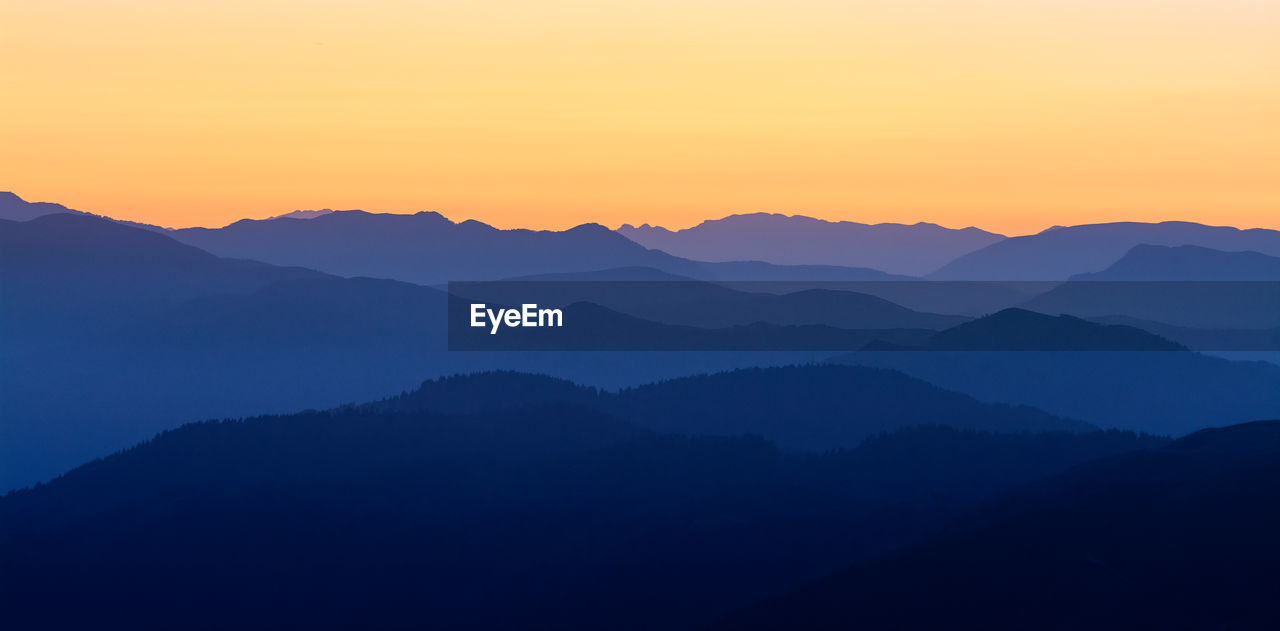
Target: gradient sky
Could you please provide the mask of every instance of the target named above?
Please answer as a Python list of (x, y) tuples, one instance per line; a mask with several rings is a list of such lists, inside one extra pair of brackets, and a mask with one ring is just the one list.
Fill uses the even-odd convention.
[(454, 219), (476, 218), (501, 227), (561, 228), (591, 220), (609, 225), (648, 222), (679, 228), (734, 212), (782, 212), (867, 222), (931, 222), (1026, 234), (1054, 224), (1173, 219), (1280, 229), (1280, 3), (1273, 0), (925, 0), (760, 2), (748, 0), (329, 1), (15, 0), (0, 7), (0, 190), (118, 217), (171, 226), (215, 225), (302, 208), (356, 208), (396, 212), (434, 209)]

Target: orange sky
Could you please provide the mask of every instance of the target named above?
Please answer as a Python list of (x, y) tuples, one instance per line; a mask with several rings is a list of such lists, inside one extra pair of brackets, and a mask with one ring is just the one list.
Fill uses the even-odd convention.
[(735, 212), (771, 211), (868, 222), (923, 220), (1017, 234), (1057, 224), (1172, 219), (1280, 229), (1280, 4), (1272, 0), (796, 0), (770, 3), (750, 0), (326, 1), (17, 0), (0, 7), (0, 190), (123, 218), (172, 226), (215, 225), (302, 208), (360, 208), (385, 211), (437, 210), (454, 219), (476, 218), (501, 227), (561, 228), (586, 221), (684, 226)]

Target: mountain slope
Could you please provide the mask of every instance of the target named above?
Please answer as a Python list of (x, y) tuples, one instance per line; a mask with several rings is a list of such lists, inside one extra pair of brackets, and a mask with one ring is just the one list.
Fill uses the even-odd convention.
[(23, 222), (46, 215), (60, 213), (79, 213), (60, 204), (45, 202), (28, 202), (12, 192), (0, 191), (0, 220)]
[(44, 337), (73, 338), (156, 315), (191, 298), (218, 294), (249, 292), (282, 280), (323, 278), (328, 275), (302, 268), (284, 268), (251, 261), (224, 259), (156, 233), (85, 214), (58, 213), (22, 222), (0, 221), (0, 280), (7, 294), (0, 315), (8, 329), (24, 333), (8, 339), (9, 344), (21, 347)]
[(795, 592), (742, 611), (714, 629), (890, 629), (935, 627), (1001, 629), (1060, 628), (1264, 629), (1280, 623), (1280, 547), (1274, 534), (1280, 526), (1280, 509), (1273, 500), (1280, 492), (1280, 420), (1200, 431), (1153, 452), (1140, 452), (1087, 464), (1035, 486), (964, 527), (921, 545), (857, 566)]
[(1107, 326), (1070, 317), (1057, 317), (1011, 308), (936, 334), (921, 348), (909, 350), (886, 348), (848, 353), (831, 360), (837, 363), (874, 366), (896, 370), (946, 389), (964, 393), (983, 401), (1025, 405), (1106, 427), (1119, 427), (1177, 436), (1219, 422), (1238, 422), (1280, 416), (1280, 366), (1262, 362), (1232, 361), (1183, 350), (1182, 346), (1132, 326)]
[(1164, 441), (1122, 433), (992, 435), (937, 428), (910, 430), (871, 440), (857, 449), (818, 456), (784, 454), (756, 437), (669, 437), (648, 433), (598, 413), (562, 407), (540, 407), (472, 417), (350, 409), (184, 426), (122, 453), (88, 464), (47, 485), (0, 498), (0, 620), (13, 628), (277, 628), (296, 625), (308, 628), (635, 629), (693, 629), (728, 610), (918, 538), (1020, 481), (1034, 480), (1090, 458), (1158, 445)]
[(691, 228), (674, 231), (646, 224), (638, 227), (623, 225), (618, 232), (642, 245), (690, 259), (712, 261), (761, 260), (783, 265), (816, 264), (874, 268), (897, 274), (918, 276), (962, 255), (1001, 240), (1003, 236), (975, 228), (951, 229), (923, 222), (912, 225), (887, 223), (871, 225), (847, 221), (833, 222), (797, 215), (756, 213), (732, 215), (718, 220), (707, 220)]
[(1164, 434), (1181, 435), (1214, 423), (1216, 419), (1233, 422), (1280, 416), (1280, 366), (1258, 361), (1232, 361), (1191, 352), (1105, 351), (1070, 352), (1050, 351), (968, 352), (861, 352), (846, 354), (836, 361), (896, 370), (938, 386), (985, 401), (1032, 406), (1062, 416), (1079, 419), (1104, 427), (1118, 427)]
[(936, 280), (1064, 280), (1074, 275), (1103, 270), (1123, 257), (1126, 252), (1141, 244), (1168, 246), (1193, 245), (1225, 251), (1255, 251), (1271, 256), (1280, 256), (1280, 231), (1263, 229), (1242, 230), (1230, 227), (1217, 227), (1185, 222), (1140, 223), (1122, 222), (1084, 225), (1052, 229), (1033, 235), (1014, 237), (990, 245), (960, 257), (929, 274), (928, 278)]

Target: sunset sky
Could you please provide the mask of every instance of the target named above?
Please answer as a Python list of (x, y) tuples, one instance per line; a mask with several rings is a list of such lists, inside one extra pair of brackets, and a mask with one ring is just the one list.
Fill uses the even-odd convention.
[(457, 220), (474, 218), (502, 227), (562, 228), (587, 221), (685, 226), (731, 213), (769, 211), (866, 222), (933, 222), (1020, 234), (1058, 224), (1179, 219), (1245, 227), (1280, 228), (1280, 3), (1273, 0), (925, 0), (759, 2), (750, 0), (325, 1), (17, 0), (0, 7), (0, 190), (108, 215), (169, 226), (214, 225), (308, 208), (354, 208), (393, 212), (435, 210)]

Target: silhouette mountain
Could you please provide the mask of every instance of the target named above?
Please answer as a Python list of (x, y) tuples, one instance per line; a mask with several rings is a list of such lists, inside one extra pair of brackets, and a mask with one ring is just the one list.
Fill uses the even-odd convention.
[(166, 228), (125, 220), (118, 220), (91, 213), (69, 208), (60, 204), (45, 202), (28, 202), (11, 192), (0, 191), (0, 220), (23, 222), (50, 214), (57, 214), (61, 213), (85, 215), (110, 220), (123, 225), (163, 232), (168, 232)]
[(1120, 316), (1191, 328), (1224, 329), (1262, 329), (1280, 326), (1280, 282), (1268, 281), (1072, 281), (1063, 283), (1022, 303), (1020, 307), (1044, 313), (1064, 313), (1090, 319)]
[[(992, 432), (1088, 431), (1097, 428), (1074, 420), (1056, 417), (1031, 408), (985, 404), (890, 371), (835, 365), (814, 365), (747, 369), (673, 379), (610, 393), (540, 376), (505, 373), (482, 374), (429, 381), (413, 393), (376, 404), (374, 409), (442, 413), (486, 413), (555, 403), (591, 408), (636, 425), (666, 432), (707, 435), (758, 435), (787, 448), (821, 450), (855, 446), (870, 435), (925, 423)], [(481, 395), (502, 392), (500, 397)]]
[(1102, 271), (1072, 276), (1071, 280), (1086, 281), (1280, 281), (1280, 258), (1250, 251), (1228, 252), (1192, 245), (1171, 247), (1141, 244), (1132, 248), (1118, 261)]
[(630, 281), (693, 281), (690, 277), (674, 274), (650, 267), (635, 266), (580, 272), (574, 272), (527, 275), (509, 278), (504, 280), (524, 282), (529, 281), (568, 282)]
[(0, 221), (0, 281), (7, 295), (0, 310), (6, 330), (24, 332), (22, 336), (4, 336), (12, 351), (52, 338), (61, 340), (138, 321), (199, 296), (252, 291), (281, 280), (323, 278), (328, 275), (302, 268), (284, 268), (251, 261), (223, 259), (160, 234), (86, 214), (59, 213), (42, 216), (25, 222)]
[(60, 204), (45, 202), (28, 202), (12, 192), (0, 191), (0, 220), (23, 222), (46, 215), (60, 213), (80, 213), (80, 211), (70, 209)]
[(912, 225), (885, 223), (872, 225), (846, 221), (833, 222), (797, 215), (756, 213), (732, 215), (718, 220), (707, 220), (691, 228), (674, 231), (646, 224), (636, 227), (625, 224), (617, 232), (642, 245), (694, 260), (718, 261), (761, 260), (783, 265), (816, 264), (874, 268), (897, 274), (913, 276), (923, 275), (962, 255), (1001, 240), (1006, 237), (975, 228), (951, 229), (923, 222)]
[(1118, 432), (995, 435), (936, 428), (908, 430), (870, 440), (856, 449), (820, 455), (786, 454), (753, 437), (683, 437), (654, 434), (592, 411), (554, 405), (467, 417), (357, 408), (188, 425), (113, 456), (87, 464), (48, 484), (0, 497), (0, 618), (10, 627), (267, 628), (296, 625), (308, 628), (693, 629), (734, 608), (920, 538), (1009, 488), (1094, 458), (1164, 444), (1164, 440)]
[[(1234, 361), (1187, 351), (1182, 345), (1139, 328), (1129, 319), (1108, 326), (1067, 316), (1055, 317), (1019, 309), (1009, 309), (935, 334), (927, 343), (909, 349), (893, 344), (872, 346), (830, 360), (835, 363), (875, 366), (899, 371), (949, 390), (962, 392), (983, 401), (1025, 405), (1106, 427), (1122, 427), (1156, 433), (1179, 435), (1213, 424), (1215, 418), (1238, 422), (1280, 415), (1280, 366), (1264, 362)], [(1245, 333), (1248, 342), (1265, 342), (1266, 330)]]
[(877, 270), (830, 266), (778, 266), (760, 262), (702, 263), (651, 250), (597, 224), (586, 224), (564, 231), (501, 230), (473, 220), (456, 223), (433, 211), (410, 215), (378, 214), (354, 210), (334, 212), (308, 219), (242, 220), (220, 229), (190, 228), (173, 231), (174, 238), (218, 255), (259, 260), (280, 265), (299, 265), (342, 276), (367, 276), (427, 284), (456, 280), (485, 280), (544, 274), (583, 272), (624, 267), (648, 267), (683, 276), (702, 279), (817, 280), (873, 280), (893, 277)]
[(1142, 329), (1195, 350), (1214, 351), (1280, 351), (1280, 327), (1257, 329), (1215, 329), (1183, 327), (1123, 316), (1092, 318), (1098, 323), (1123, 325)]
[[(372, 398), (413, 386), (426, 377), (498, 368), (547, 372), (611, 387), (706, 371), (809, 360), (806, 353), (688, 352), (449, 352), (446, 347), (445, 294), (429, 288), (381, 279), (317, 277), (278, 281), (246, 293), (223, 293), (196, 297), (169, 308), (137, 314), (135, 319), (95, 329), (95, 302), (78, 302), (67, 312), (85, 319), (77, 337), (51, 335), (40, 339), (24, 334), (6, 347), (0, 366), (0, 430), (0, 490), (45, 479), (76, 464), (123, 447), (160, 430), (194, 419), (289, 411)], [(28, 303), (4, 303), (20, 310)]]
[(162, 429), (202, 418), (283, 412), (368, 399), (413, 386), (425, 378), (467, 371), (502, 368), (547, 372), (613, 388), (699, 372), (812, 360), (812, 353), (715, 352), (549, 353), (534, 352), (448, 353), (444, 293), (398, 281), (334, 277), (302, 268), (281, 268), (258, 262), (219, 258), (165, 236), (84, 214), (55, 214), (20, 223), (0, 221), (0, 326), (11, 335), (0, 335), (0, 490), (44, 480), (76, 464), (134, 443)]
[(308, 219), (336, 212), (331, 209), (321, 209), (317, 210), (296, 210), (269, 218), (272, 219), (279, 219), (283, 218), (294, 219)]
[(938, 627), (999, 629), (1064, 628), (1263, 629), (1280, 622), (1280, 547), (1274, 534), (1280, 526), (1280, 507), (1271, 499), (1280, 494), (1280, 420), (1199, 431), (1156, 451), (1134, 453), (1089, 463), (1038, 484), (941, 537), (854, 567), (804, 588), (740, 611), (713, 629), (889, 629)]
[(1067, 315), (1051, 316), (1022, 309), (1010, 308), (991, 315), (961, 324), (933, 335), (925, 347), (930, 350), (952, 351), (967, 350), (990, 351), (1126, 351), (1172, 351), (1187, 350), (1184, 346), (1132, 326), (1100, 324)]
[(1122, 222), (1074, 226), (1049, 230), (1033, 235), (1008, 238), (957, 258), (926, 277), (937, 280), (1064, 280), (1074, 275), (1099, 271), (1115, 263), (1136, 246), (1143, 244), (1165, 246), (1193, 245), (1225, 251), (1254, 251), (1270, 256), (1280, 256), (1280, 231), (1263, 229), (1242, 230), (1230, 227), (1216, 227), (1184, 222), (1143, 223)]
[(1078, 352), (1046, 351), (955, 351), (887, 352), (860, 351), (840, 356), (835, 362), (886, 368), (902, 372), (935, 385), (986, 401), (1031, 406), (1065, 417), (1080, 419), (1104, 427), (1120, 427), (1163, 434), (1181, 435), (1215, 423), (1214, 418), (1236, 422), (1280, 416), (1280, 365), (1256, 361), (1233, 361), (1192, 352), (1102, 351)]

